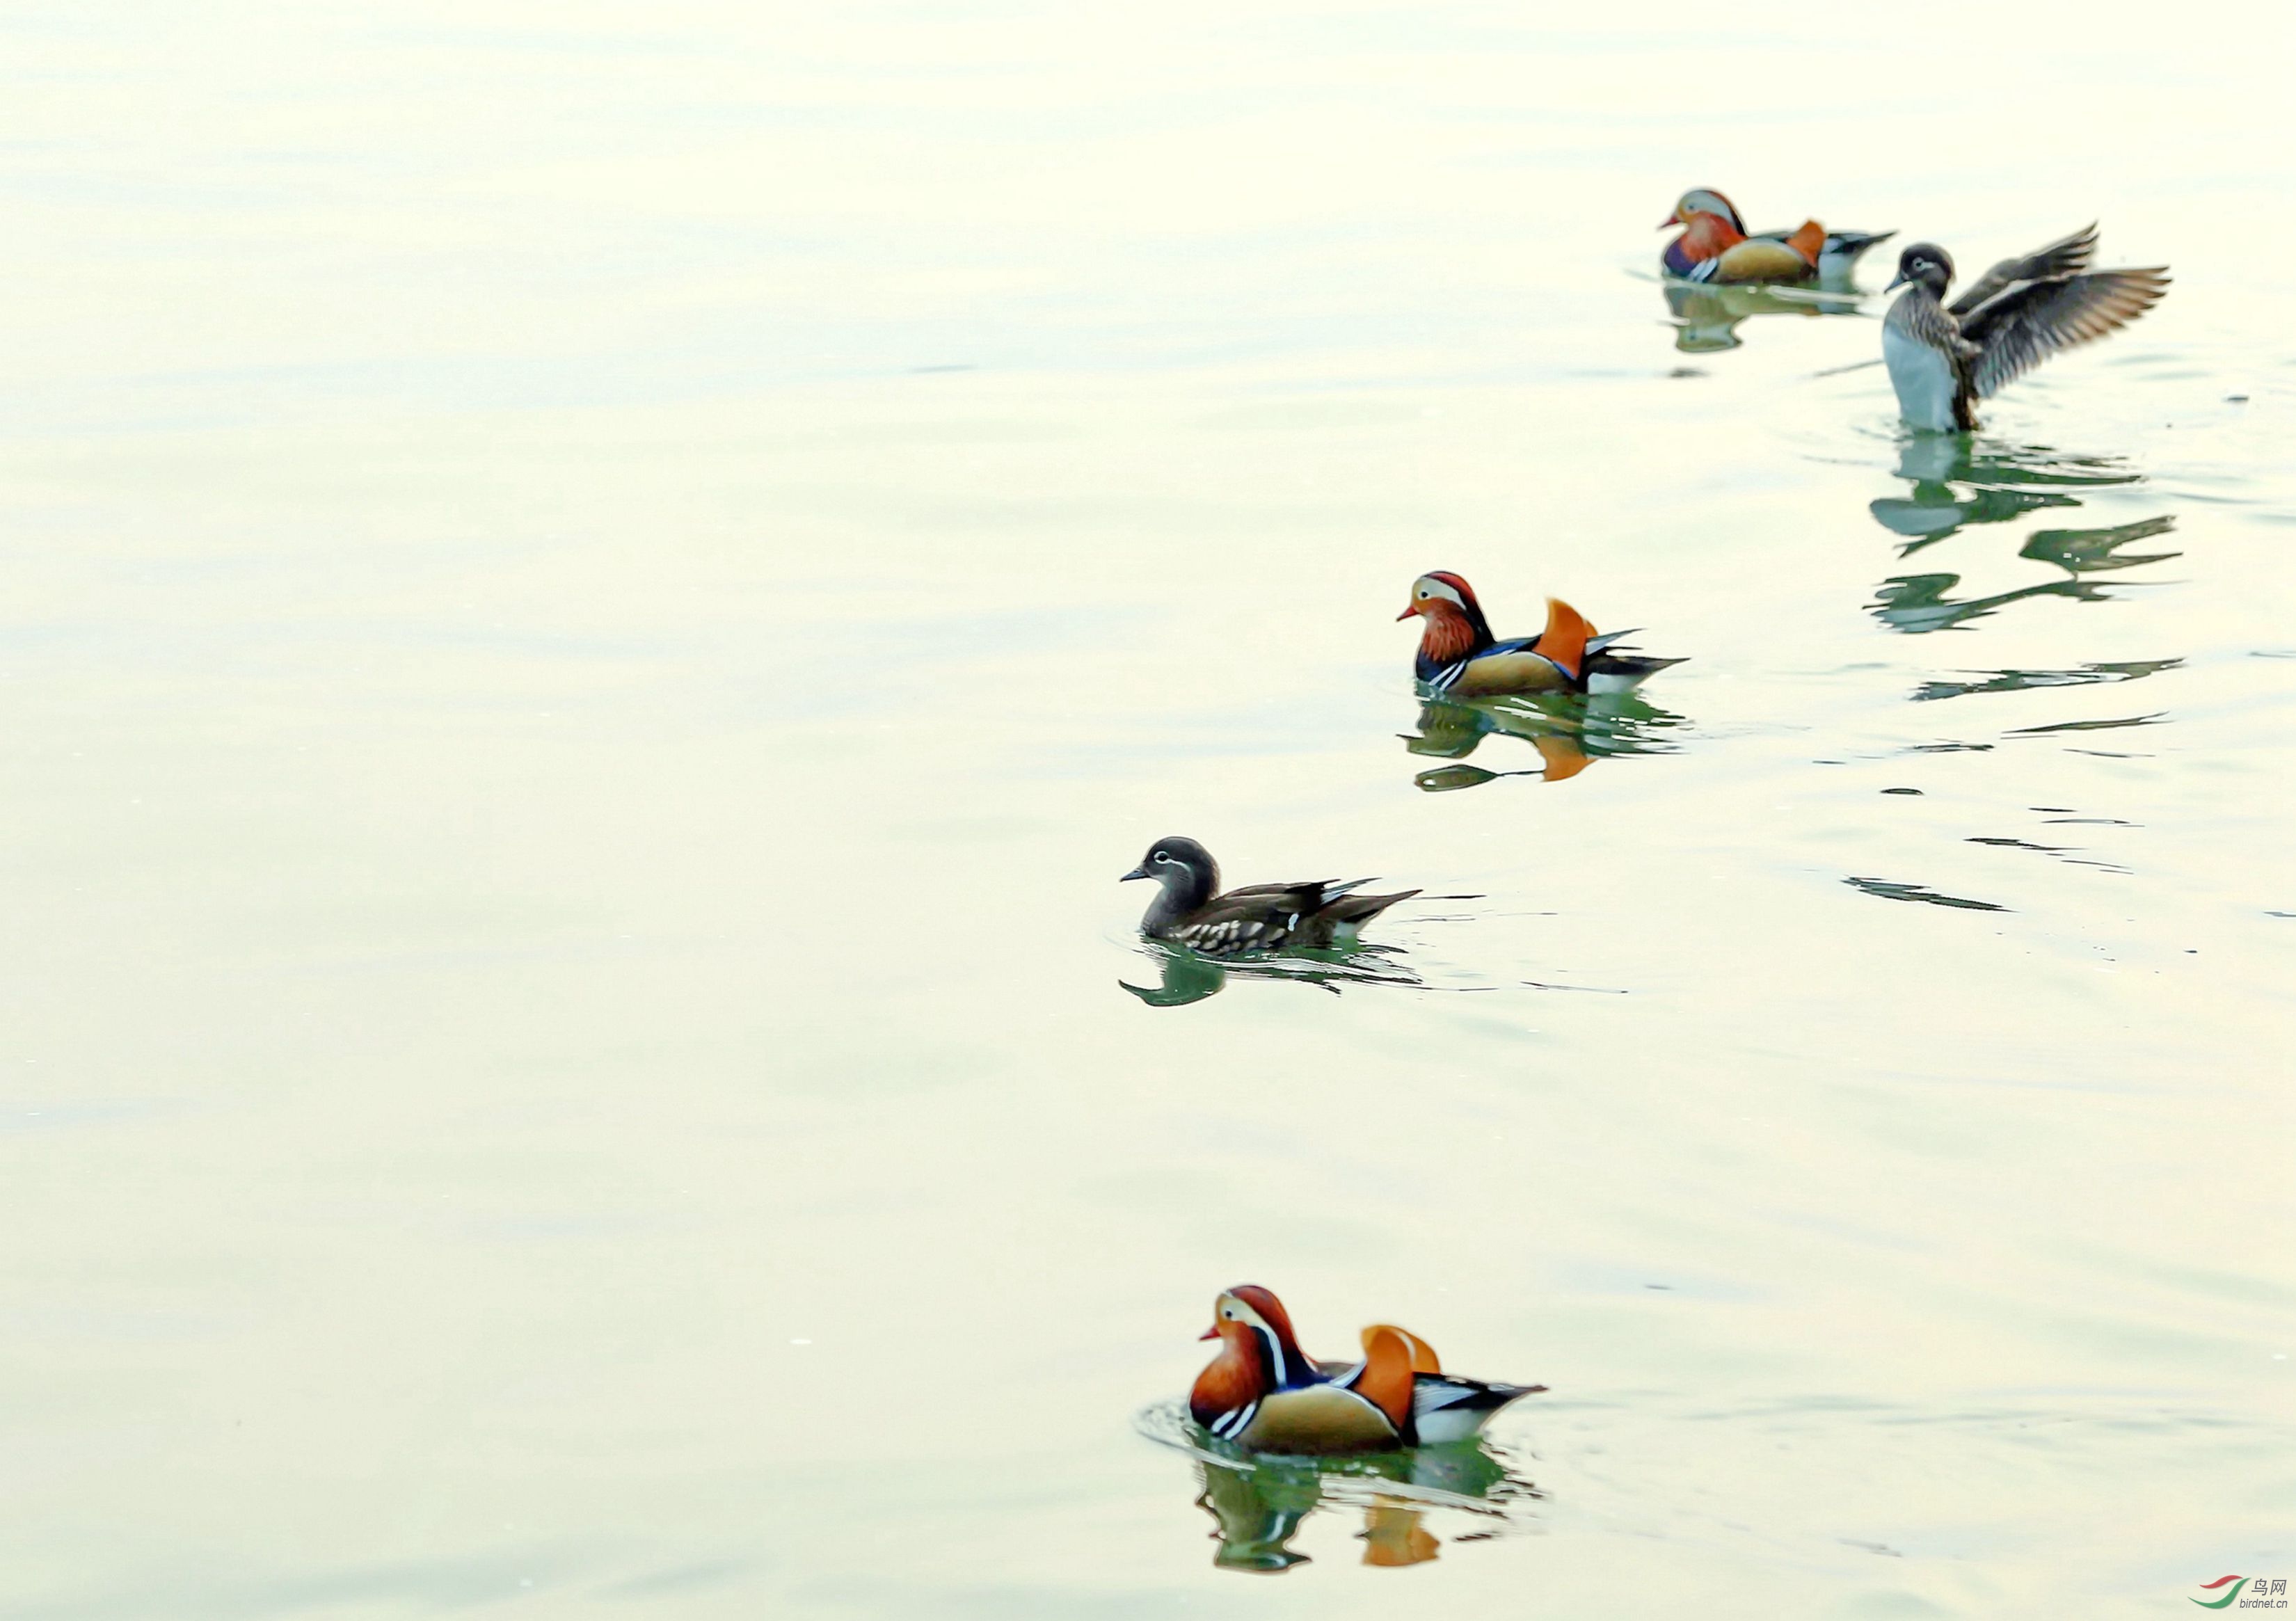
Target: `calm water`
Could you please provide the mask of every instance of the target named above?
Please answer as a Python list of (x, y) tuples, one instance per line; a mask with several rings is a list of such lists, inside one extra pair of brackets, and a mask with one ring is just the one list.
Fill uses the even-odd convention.
[[(2285, 12), (1779, 13), (1644, 9), (1551, 29), (1509, 8), (776, 8), (460, 5), (7, 9), (0, 749), (5, 749), (0, 1610), (15, 1617), (914, 1616), (2164, 1615), (2224, 1573), (2296, 1577), (2296, 1167), (2287, 993), (2296, 947), (2288, 765), (2296, 739), (2296, 383)], [(1760, 225), (1803, 217), (1943, 241), (1972, 269), (2101, 217), (2103, 263), (2173, 266), (2161, 308), (1997, 399), (1973, 444), (1902, 436), (1877, 357), (1879, 301), (1676, 310), (1653, 278), (1657, 219), (1693, 184), (1723, 185)], [(1245, 1472), (1196, 1453), (1175, 1414), (1217, 1289), (1270, 1284), (1326, 1355), (1377, 1318), (1414, 1325), (1464, 1372), (1549, 1384), (1463, 1456)], [(1144, 949), (1122, 872), (1162, 832), (1203, 839), (1236, 881), (1371, 873), (1439, 896), (1390, 914), (1383, 955), (1226, 977)], [(1472, 579), (1504, 634), (1535, 631), (1548, 592), (1689, 663), (1599, 709), (1422, 706), (1396, 610), (1427, 568)]]

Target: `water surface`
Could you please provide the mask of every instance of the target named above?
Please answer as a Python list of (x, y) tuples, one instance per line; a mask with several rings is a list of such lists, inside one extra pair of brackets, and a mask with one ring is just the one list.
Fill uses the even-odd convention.
[[(2155, 1615), (2226, 1571), (2296, 1576), (2296, 1231), (2287, 1003), (2296, 915), (2287, 816), (2296, 636), (2284, 17), (2205, 8), (2069, 35), (2059, 13), (1656, 11), (1546, 26), (1501, 8), (1201, 8), (1093, 20), (1062, 9), (501, 5), (8, 11), (11, 308), (4, 368), (5, 1138), (4, 1610), (30, 1617), (390, 1616), (515, 1606), (549, 1616), (1393, 1616), (1398, 1602), (1514, 1614)], [(2018, 383), (1969, 443), (1903, 435), (1877, 366), (1879, 302), (1707, 316), (1692, 334), (1653, 278), (1657, 219), (1686, 185), (1722, 185), (1750, 212), (1937, 238), (1973, 267), (2101, 217), (2103, 263), (2170, 263), (2176, 288), (2137, 327)], [(1234, 1477), (1135, 1426), (1185, 1390), (1218, 1289), (1271, 1285), (1325, 1355), (1374, 1319), (1412, 1324), (1464, 1372), (1550, 1385), (1494, 1426), (1503, 1514), (1457, 1484)], [(1204, 839), (1236, 881), (1372, 874), (1440, 896), (1392, 913), (1374, 957), (1222, 975), (1144, 948), (1122, 872), (1167, 831)], [(1472, 579), (1503, 634), (1535, 630), (1550, 593), (1687, 662), (1612, 707), (1423, 703), (1395, 610), (1430, 567)]]

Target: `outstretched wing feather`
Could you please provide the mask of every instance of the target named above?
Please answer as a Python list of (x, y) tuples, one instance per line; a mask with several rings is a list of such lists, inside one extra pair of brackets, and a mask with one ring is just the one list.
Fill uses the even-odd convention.
[(2001, 261), (1967, 288), (1949, 307), (1954, 316), (1966, 316), (2016, 282), (2070, 276), (2086, 270), (2095, 252), (2098, 227), (2094, 224), (2023, 257)]
[(1981, 350), (1971, 365), (1971, 383), (1979, 397), (1988, 397), (2052, 355), (2106, 335), (2140, 316), (2161, 298), (2169, 283), (2164, 266), (2092, 273), (2020, 286), (2002, 294), (1962, 322), (1962, 334)]

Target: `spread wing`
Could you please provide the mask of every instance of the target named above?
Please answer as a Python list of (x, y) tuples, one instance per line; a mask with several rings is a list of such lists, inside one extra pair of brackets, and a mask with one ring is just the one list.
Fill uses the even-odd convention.
[(2025, 257), (2000, 261), (1965, 290), (1949, 307), (1952, 314), (1963, 318), (2016, 282), (2068, 276), (2086, 270), (2094, 254), (2097, 237), (2097, 225), (2093, 224)]
[(2140, 316), (2161, 298), (2169, 283), (2164, 266), (2097, 272), (2013, 285), (1961, 320), (1962, 335), (1981, 350), (1970, 367), (1971, 383), (1979, 397), (1986, 398), (2054, 353), (2104, 336)]

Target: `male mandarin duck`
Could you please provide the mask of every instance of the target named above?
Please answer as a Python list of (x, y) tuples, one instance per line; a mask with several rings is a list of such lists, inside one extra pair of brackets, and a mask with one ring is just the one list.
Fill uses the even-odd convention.
[(1634, 631), (1599, 634), (1587, 619), (1567, 603), (1550, 598), (1548, 626), (1539, 636), (1496, 642), (1469, 583), (1454, 572), (1438, 570), (1420, 577), (1414, 584), (1411, 601), (1397, 618), (1421, 618), (1424, 622), (1414, 670), (1419, 681), (1432, 692), (1452, 699), (1513, 693), (1564, 692), (1613, 694), (1629, 691), (1661, 669), (1684, 661), (1681, 658), (1655, 658), (1618, 651), (1618, 644)]
[(2138, 318), (2162, 297), (2169, 283), (2165, 266), (2091, 272), (2087, 268), (2097, 242), (2095, 224), (2031, 254), (1997, 263), (1948, 307), (1942, 300), (1956, 273), (1950, 255), (1932, 243), (1917, 243), (1905, 250), (1890, 288), (1907, 286), (1883, 320), (1882, 350), (1904, 422), (1919, 430), (1971, 432), (1976, 426), (1973, 406), (2054, 353), (2102, 337)]
[(1271, 1290), (1245, 1283), (1218, 1296), (1213, 1324), (1201, 1338), (1221, 1340), (1221, 1348), (1191, 1388), (1190, 1411), (1195, 1421), (1216, 1437), (1254, 1451), (1308, 1455), (1386, 1450), (1469, 1438), (1501, 1407), (1545, 1388), (1488, 1384), (1443, 1374), (1432, 1351), (1414, 1337), (1388, 1324), (1363, 1330), (1364, 1357), (1355, 1363), (1317, 1363), (1300, 1352), (1287, 1312)]
[(1363, 926), (1389, 907), (1420, 893), (1417, 889), (1375, 896), (1351, 893), (1374, 880), (1324, 880), (1250, 886), (1221, 894), (1218, 865), (1205, 847), (1192, 839), (1172, 835), (1156, 841), (1137, 867), (1123, 875), (1119, 881), (1152, 878), (1160, 890), (1143, 918), (1142, 933), (1211, 956), (1301, 948), (1320, 949), (1355, 942)]
[(1896, 233), (1830, 232), (1811, 219), (1792, 232), (1749, 233), (1730, 200), (1709, 187), (1685, 192), (1660, 230), (1681, 226), (1683, 233), (1667, 245), (1660, 259), (1665, 274), (1693, 282), (1728, 283), (1848, 280), (1860, 254)]

